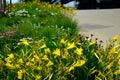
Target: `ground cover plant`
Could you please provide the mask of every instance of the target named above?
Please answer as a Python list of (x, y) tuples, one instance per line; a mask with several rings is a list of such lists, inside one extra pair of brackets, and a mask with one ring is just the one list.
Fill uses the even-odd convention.
[(82, 35), (77, 33), (77, 25), (75, 21), (73, 21), (71, 17), (72, 9), (68, 8), (63, 8), (60, 4), (56, 5), (51, 5), (48, 3), (41, 2), (40, 4), (37, 0), (33, 1), (34, 2), (20, 3), (14, 4), (10, 10), (8, 6), (8, 11), (6, 11), (6, 16), (1, 17), (0, 22), (0, 75), (0, 79), (3, 80), (119, 80), (120, 78), (120, 44), (118, 41), (118, 35), (116, 35), (110, 40), (108, 45), (105, 47), (103, 47), (103, 41), (96, 38), (95, 38), (93, 34), (89, 36)]
[(19, 3), (13, 4), (11, 8), (10, 9), (8, 5), (8, 9), (6, 11), (6, 16), (1, 18), (0, 20), (1, 24), (0, 22), (1, 28), (0, 26), (1, 36), (2, 38), (0, 42), (1, 42), (1, 49), (3, 45), (3, 44), (7, 42), (9, 43), (10, 41), (13, 42), (18, 42), (21, 38), (26, 37), (31, 37), (36, 40), (44, 36), (45, 37), (50, 40), (51, 40), (57, 36), (59, 36), (59, 37), (65, 34), (66, 33), (75, 33), (72, 35), (76, 35), (77, 33), (76, 29), (77, 27), (76, 22), (71, 19), (68, 16), (69, 13), (65, 13), (68, 12), (72, 12), (73, 9), (67, 8), (62, 8), (60, 4), (58, 5), (51, 5), (48, 3), (41, 2), (41, 3), (36, 0), (37, 1), (24, 3)]

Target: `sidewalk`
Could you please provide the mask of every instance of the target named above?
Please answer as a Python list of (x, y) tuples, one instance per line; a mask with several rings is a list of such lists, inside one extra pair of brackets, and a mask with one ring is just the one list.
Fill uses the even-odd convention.
[(112, 38), (114, 35), (118, 34), (120, 38), (120, 9), (100, 9), (102, 10), (98, 9), (100, 10), (77, 10), (76, 12), (76, 16), (74, 18), (78, 23), (78, 25), (79, 33), (87, 35), (93, 34), (94, 36), (95, 37), (99, 39), (99, 40), (103, 40), (105, 42)]

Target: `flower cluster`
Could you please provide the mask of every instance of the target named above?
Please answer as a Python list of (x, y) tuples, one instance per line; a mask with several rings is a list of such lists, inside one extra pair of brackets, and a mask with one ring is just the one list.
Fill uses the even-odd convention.
[(27, 10), (23, 9), (24, 10), (20, 10), (16, 11), (15, 16), (19, 16), (26, 17), (30, 17), (30, 15), (29, 15)]
[(0, 38), (8, 38), (12, 36), (16, 33), (17, 33), (17, 30), (11, 30), (13, 31), (8, 31), (4, 33), (2, 33), (2, 36), (1, 34)]
[[(89, 74), (90, 75), (85, 77), (89, 78), (89, 76), (95, 75), (97, 76), (93, 78), (100, 79), (111, 79), (114, 77), (111, 77), (112, 75), (116, 76), (120, 74), (119, 73), (120, 67), (119, 69), (120, 61), (120, 52), (119, 47), (120, 49), (120, 44), (116, 43), (118, 40), (118, 35), (117, 35), (112, 39), (113, 43), (111, 47), (104, 48), (104, 49), (98, 45), (96, 40), (96, 43), (93, 39), (93, 35), (92, 34), (90, 39), (87, 38), (83, 35), (79, 35), (79, 37), (77, 38), (71, 39), (73, 40), (68, 39), (68, 36), (64, 36), (61, 38), (60, 38), (57, 40), (46, 42), (45, 38), (35, 41), (33, 41), (32, 38), (24, 38), (19, 41), (21, 41), (19, 45), (16, 47), (18, 51), (16, 53), (16, 51), (7, 55), (5, 58), (0, 58), (5, 67), (4, 68), (8, 70), (6, 74), (5, 72), (4, 78), (5, 79), (10, 78), (8, 79), (12, 79), (13, 77), (11, 78), (10, 75), (6, 76), (5, 76), (8, 72), (8, 74), (14, 74), (14, 78), (16, 77), (18, 79), (33, 79), (37, 80), (42, 79), (67, 79), (72, 78), (74, 79), (78, 77), (78, 74), (76, 77), (76, 71), (87, 70), (88, 70), (88, 73), (86, 72), (82, 73), (85, 74)], [(31, 45), (29, 42), (32, 40), (32, 41)], [(95, 62), (90, 62), (93, 60), (95, 60)], [(108, 76), (106, 75), (111, 75), (110, 77), (106, 77)], [(80, 77), (83, 74), (79, 74)], [(72, 75), (74, 77), (68, 77)], [(111, 73), (108, 72), (111, 71)], [(105, 53), (107, 54), (102, 54)], [(104, 74), (104, 78), (103, 76)]]
[(23, 44), (23, 45), (27, 46), (33, 43), (33, 39), (29, 37), (25, 38), (20, 39), (20, 42), (17, 44), (19, 45)]
[[(8, 55), (5, 59), (5, 63), (6, 69), (12, 70), (11, 71), (7, 73), (15, 72), (13, 73), (16, 74), (14, 77), (16, 76), (19, 79), (32, 79), (30, 78), (36, 79), (36, 80), (41, 78), (44, 79), (48, 79), (53, 77), (54, 79), (58, 79), (57, 75), (58, 75), (65, 78), (66, 77), (65, 75), (69, 73), (77, 67), (81, 67), (82, 66), (86, 63), (86, 59), (85, 58), (81, 58), (82, 53), (83, 55), (83, 51), (82, 47), (78, 47), (75, 42), (72, 42), (64, 39), (61, 39), (59, 43), (54, 42), (53, 46), (55, 46), (55, 48), (53, 49), (49, 47), (48, 46), (44, 41), (45, 41), (44, 38), (40, 40), (33, 45), (32, 44), (30, 45), (26, 39), (22, 40), (22, 41), (20, 45), (25, 45), (25, 46), (25, 47), (20, 48), (20, 52), (18, 53), (12, 53), (8, 54)], [(31, 48), (25, 49), (23, 48), (27, 48), (26, 46), (28, 46), (32, 47)], [(44, 74), (42, 73), (43, 71), (44, 73)], [(52, 75), (53, 74), (55, 75)], [(25, 75), (27, 76), (24, 76)], [(29, 77), (30, 76), (32, 77)]]
[(15, 16), (26, 17), (30, 17), (30, 16), (27, 10), (23, 9), (21, 10), (15, 11), (8, 13), (9, 18), (10, 17)]

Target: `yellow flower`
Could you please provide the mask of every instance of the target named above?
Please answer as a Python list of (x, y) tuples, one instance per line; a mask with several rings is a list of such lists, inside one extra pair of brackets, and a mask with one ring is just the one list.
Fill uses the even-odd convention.
[(21, 64), (24, 62), (22, 61), (24, 60), (20, 59), (17, 61)]
[(38, 41), (39, 45), (43, 40), (44, 42), (44, 38), (43, 38), (39, 40)]
[(77, 55), (80, 55), (78, 56), (82, 55), (82, 53), (83, 49), (81, 48), (79, 49), (78, 47), (76, 50)]
[(75, 67), (79, 67), (83, 65), (83, 63), (84, 65), (86, 61), (84, 60), (80, 60), (78, 61), (70, 67), (68, 71), (74, 70)]
[(119, 37), (120, 36), (116, 35), (111, 39), (114, 41), (118, 41)]
[(116, 45), (115, 48), (115, 49), (120, 48), (120, 43)]
[(41, 76), (37, 75), (36, 74), (35, 80), (40, 80)]
[(43, 48), (47, 47), (46, 44), (44, 44), (39, 48)]
[(60, 56), (60, 49), (57, 48), (57, 49), (52, 53), (56, 55), (54, 56)]
[(25, 70), (20, 70), (17, 72), (18, 76), (17, 78), (20, 79), (22, 79), (23, 73), (25, 73)]
[(35, 62), (34, 58), (32, 58), (31, 61), (34, 62)]
[(50, 59), (46, 56), (48, 55), (44, 55), (42, 59), (44, 60), (48, 60)]
[(5, 61), (10, 63), (11, 61), (11, 60), (8, 56), (5, 60)]
[(25, 45), (25, 46), (29, 45), (28, 41), (24, 39), (21, 43)]
[(47, 53), (50, 53), (51, 52), (49, 48), (45, 49), (46, 54)]
[(10, 67), (12, 65), (9, 63), (4, 64), (8, 67)]
[(33, 64), (30, 62), (26, 62), (26, 66), (31, 66)]
[(42, 70), (42, 67), (38, 66), (37, 68), (36, 66), (36, 70)]
[(63, 39), (61, 39), (60, 43), (62, 44), (66, 44), (66, 41)]
[(116, 49), (114, 47), (110, 50), (109, 55), (110, 55), (115, 53), (116, 51)]
[(89, 44), (89, 46), (90, 46), (94, 44), (96, 44), (96, 39), (95, 41), (91, 41)]
[(71, 66), (68, 71), (71, 72), (69, 71), (74, 70), (74, 66)]
[(11, 59), (14, 58), (14, 54), (12, 53), (7, 56)]
[(15, 67), (16, 66), (12, 66), (14, 65), (7, 62), (5, 65), (10, 69), (14, 69)]
[(72, 43), (68, 43), (68, 45), (67, 49), (71, 49), (75, 47), (76, 47), (74, 42)]
[(114, 73), (114, 74), (119, 75), (120, 75), (120, 70), (116, 70)]
[(17, 68), (20, 68), (20, 65), (19, 64), (15, 64), (16, 69)]
[(54, 65), (54, 63), (53, 62), (49, 60), (49, 62), (45, 65), (48, 67)]
[(51, 8), (51, 5), (49, 3), (48, 8)]
[(36, 61), (40, 61), (40, 58), (36, 55), (34, 55), (34, 57)]
[(83, 65), (83, 63), (84, 65), (86, 61), (84, 60), (80, 60), (75, 63), (77, 64), (74, 64), (74, 67), (79, 67)]
[(67, 54), (63, 54), (62, 57), (62, 58), (66, 59), (68, 55)]
[(116, 49), (113, 47), (109, 52), (108, 58), (110, 58), (115, 52), (116, 54)]
[(16, 78), (21, 79), (22, 79), (23, 74), (22, 71), (18, 71), (17, 74), (18, 72), (18, 77)]

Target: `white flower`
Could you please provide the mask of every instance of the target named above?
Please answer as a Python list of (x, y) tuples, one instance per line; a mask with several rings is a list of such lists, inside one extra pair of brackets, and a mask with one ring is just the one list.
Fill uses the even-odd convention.
[(52, 13), (50, 14), (53, 16), (56, 14)]
[(36, 12), (37, 11), (40, 9), (36, 8)]
[(61, 26), (61, 29), (63, 29), (63, 26)]

